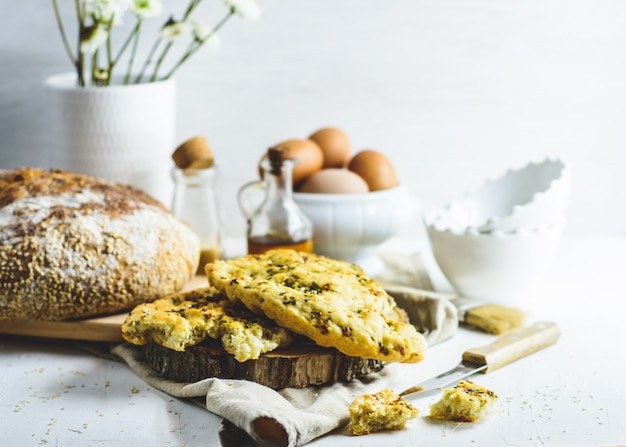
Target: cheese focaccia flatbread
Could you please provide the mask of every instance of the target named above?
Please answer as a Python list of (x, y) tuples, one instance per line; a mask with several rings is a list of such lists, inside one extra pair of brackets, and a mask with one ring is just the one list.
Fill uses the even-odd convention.
[(322, 256), (281, 249), (230, 260), (220, 260), (206, 266), (205, 270), (210, 284), (236, 302), (240, 301), (253, 312), (266, 315), (280, 326), (308, 337), (321, 346), (335, 348), (345, 355), (370, 359), (411, 363), (422, 360), (426, 344), (425, 340), (412, 324), (398, 321), (389, 317), (395, 307), (395, 302), (382, 286), (356, 265)]
[(136, 345), (144, 345), (151, 341), (173, 350), (184, 351), (187, 347), (195, 345), (208, 338), (220, 340), (225, 350), (241, 362), (252, 359), (258, 359), (261, 354), (290, 344), (294, 336), (289, 331), (276, 325), (272, 320), (253, 314), (242, 305), (231, 301), (211, 288), (203, 288), (187, 292), (173, 294), (153, 302), (139, 305), (133, 309), (122, 326), (122, 335), (125, 340)]
[(448, 388), (443, 390), (443, 395), (440, 400), (431, 404), (429, 418), (434, 419), (458, 422), (474, 422), (492, 410), (498, 398), (496, 393), (482, 386), (468, 380), (461, 380), (454, 388)]

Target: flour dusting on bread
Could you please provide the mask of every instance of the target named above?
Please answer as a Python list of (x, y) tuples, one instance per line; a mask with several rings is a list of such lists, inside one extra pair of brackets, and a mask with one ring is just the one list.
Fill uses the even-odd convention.
[(0, 320), (58, 320), (101, 315), (120, 311), (180, 290), (191, 278), (198, 262), (199, 242), (195, 233), (186, 225), (178, 220), (160, 203), (146, 194), (134, 188), (85, 175), (55, 170), (18, 169), (0, 174), (0, 293)]

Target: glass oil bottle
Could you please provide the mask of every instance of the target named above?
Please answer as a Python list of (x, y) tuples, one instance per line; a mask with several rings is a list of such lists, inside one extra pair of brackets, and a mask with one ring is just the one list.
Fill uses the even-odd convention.
[[(262, 181), (252, 182), (245, 185), (240, 189), (238, 197), (240, 206), (244, 215), (247, 219), (247, 250), (249, 254), (256, 254), (277, 248), (288, 248), (305, 252), (313, 252), (313, 226), (311, 222), (293, 199), (292, 173), (294, 161), (286, 158), (286, 149), (279, 147), (273, 147), (268, 150), (267, 155), (261, 163), (262, 173)], [(256, 194), (262, 194), (261, 205), (255, 207), (250, 198)]]

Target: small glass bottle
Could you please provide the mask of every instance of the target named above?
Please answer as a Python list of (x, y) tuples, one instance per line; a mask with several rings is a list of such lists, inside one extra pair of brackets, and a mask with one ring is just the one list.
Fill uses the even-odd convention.
[(175, 185), (172, 212), (177, 218), (187, 223), (196, 233), (200, 240), (199, 264), (197, 274), (204, 275), (204, 266), (208, 263), (212, 262), (221, 257), (221, 233), (218, 206), (215, 191), (215, 183), (218, 169), (214, 166), (209, 168), (199, 169), (187, 169), (173, 168), (171, 175)]
[[(268, 149), (267, 157), (260, 163), (263, 170), (263, 182), (253, 182), (243, 186), (239, 193), (239, 202), (243, 212), (247, 219), (247, 250), (249, 254), (255, 254), (262, 253), (270, 249), (281, 248), (288, 248), (305, 252), (313, 252), (313, 225), (293, 199), (292, 179), (293, 161), (286, 158), (286, 151), (279, 147)], [(265, 195), (261, 205), (257, 208), (253, 208), (247, 200), (247, 195), (255, 188), (258, 192), (259, 187), (263, 187)]]

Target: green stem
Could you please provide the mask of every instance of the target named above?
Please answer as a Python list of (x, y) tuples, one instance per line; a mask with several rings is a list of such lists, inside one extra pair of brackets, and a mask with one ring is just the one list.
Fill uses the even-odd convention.
[(107, 66), (108, 64), (107, 73), (107, 77), (105, 81), (105, 85), (109, 86), (113, 75), (114, 63), (112, 53), (112, 25), (110, 22), (107, 26), (107, 33), (108, 35), (106, 44), (107, 56)]
[(98, 69), (98, 57), (99, 51), (97, 50), (93, 52), (91, 60), (91, 80), (92, 84), (97, 85), (98, 80), (97, 79), (96, 72)]
[[(151, 77), (149, 81), (153, 82), (157, 80), (158, 72), (166, 56), (170, 50), (174, 43), (170, 41), (164, 49), (156, 64)], [(184, 22), (188, 20), (190, 16), (198, 5), (200, 4), (202, 0), (191, 0), (186, 11), (185, 12), (182, 21)]]
[(121, 57), (132, 40), (136, 37), (140, 30), (143, 20), (138, 17), (136, 25), (126, 38), (123, 44), (119, 50), (114, 60), (114, 64), (118, 63)]
[(194, 46), (189, 48), (181, 58), (163, 78), (163, 80), (169, 79), (178, 69), (185, 62), (202, 47), (203, 44), (216, 34), (218, 30), (222, 27), (235, 12), (232, 8), (231, 9), (218, 24), (214, 27), (212, 31)]
[(83, 13), (80, 8), (80, 0), (75, 0), (75, 8), (77, 17), (79, 24), (78, 30), (77, 51), (77, 61), (76, 65), (77, 77), (78, 86), (85, 87), (85, 59), (84, 54), (81, 49), (81, 39), (84, 33), (85, 27), (85, 22), (84, 18)]
[(150, 51), (139, 73), (134, 82), (137, 84), (141, 82), (144, 75), (147, 69), (152, 62), (152, 60), (161, 42), (161, 38), (157, 38)]
[[(140, 33), (139, 35), (142, 23), (142, 19), (138, 19), (137, 23), (131, 36), (134, 36), (132, 49), (128, 64), (127, 71), (126, 75), (124, 79), (124, 84), (129, 84), (132, 68), (137, 51), (139, 39)], [(128, 38), (126, 42), (118, 55), (118, 60), (121, 55), (123, 51), (128, 44), (129, 40)]]
[(196, 39), (194, 39), (196, 38), (192, 39), (187, 48), (184, 54), (188, 52), (195, 51), (195, 47), (200, 45)]
[(173, 45), (173, 41), (169, 41), (158, 59), (149, 82), (153, 82), (155, 81), (157, 77), (158, 71), (166, 56), (169, 51)]
[(55, 15), (58, 27), (60, 32), (64, 47), (73, 65), (77, 65), (77, 60), (74, 56), (70, 47), (65, 30), (63, 25), (58, 6), (57, 0), (52, 0)]
[(183, 17), (183, 20), (187, 20), (195, 8), (200, 4), (202, 0), (191, 0), (191, 1)]

